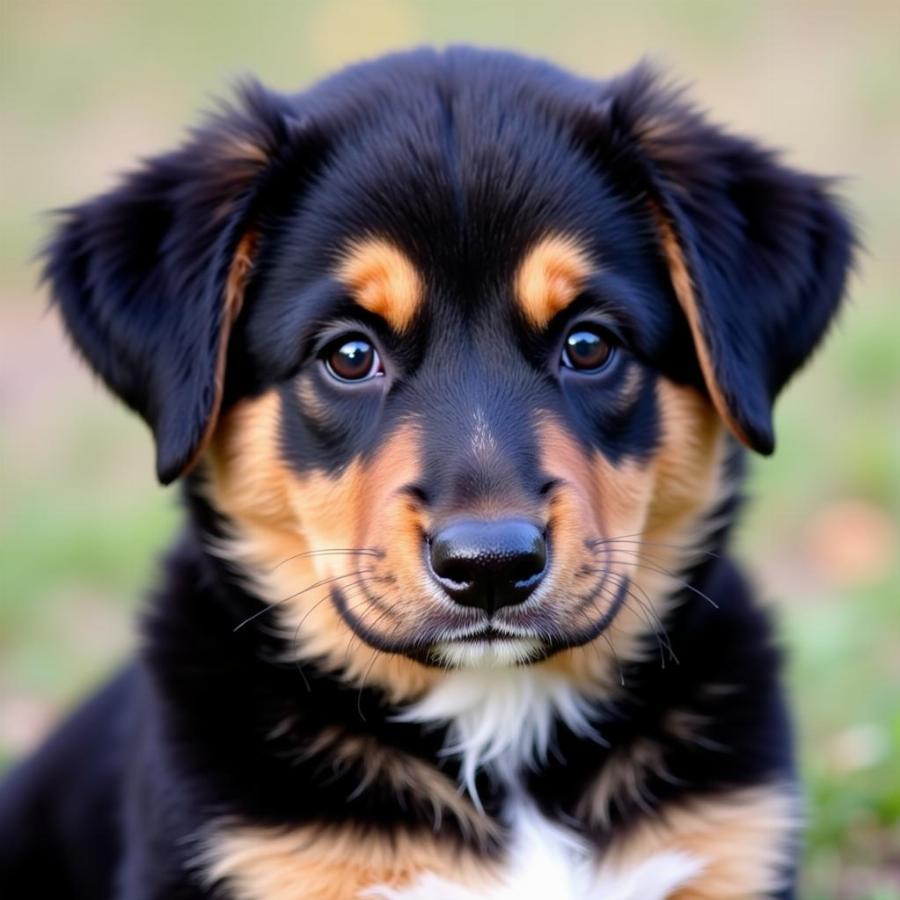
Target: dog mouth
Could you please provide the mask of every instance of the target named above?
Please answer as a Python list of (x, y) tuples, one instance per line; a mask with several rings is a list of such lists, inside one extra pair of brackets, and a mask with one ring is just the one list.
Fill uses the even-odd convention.
[[(629, 592), (630, 579), (619, 575), (614, 590), (607, 591), (606, 579), (602, 577), (595, 592), (580, 598), (578, 606), (568, 618), (574, 625), (557, 620), (548, 609), (549, 601), (545, 600), (538, 608), (511, 607), (481, 620), (438, 619), (409, 637), (370, 629), (353, 611), (339, 588), (332, 588), (332, 601), (347, 625), (364, 641), (372, 647), (383, 652), (403, 655), (429, 666), (454, 667), (527, 665), (541, 661), (560, 651), (584, 645), (599, 637), (611, 623), (623, 605)], [(606, 599), (601, 612), (595, 603), (601, 596)], [(596, 610), (596, 615), (588, 615), (588, 609)]]
[(516, 637), (491, 629), (456, 639), (440, 641), (432, 645), (429, 650), (430, 662), (450, 668), (494, 667), (503, 668), (534, 663), (549, 656), (547, 643), (541, 639), (533, 637)]
[(455, 636), (451, 636), (446, 639), (449, 642), (465, 644), (468, 643), (497, 642), (529, 639), (532, 636), (509, 633), (500, 630), (492, 626), (488, 626), (476, 631)]

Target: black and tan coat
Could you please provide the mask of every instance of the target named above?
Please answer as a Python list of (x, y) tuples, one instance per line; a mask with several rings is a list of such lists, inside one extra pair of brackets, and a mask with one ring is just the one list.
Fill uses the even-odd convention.
[(791, 896), (800, 820), (788, 725), (769, 625), (726, 549), (738, 502), (744, 447), (771, 453), (773, 398), (818, 343), (841, 298), (853, 240), (826, 182), (786, 169), (769, 153), (708, 123), (643, 67), (608, 82), (590, 82), (512, 55), (460, 49), (407, 53), (355, 67), (295, 97), (251, 87), (174, 152), (149, 161), (112, 192), (65, 213), (46, 251), (46, 274), (73, 341), (105, 382), (153, 428), (160, 480), (183, 482), (187, 524), (144, 617), (138, 660), (81, 710), (0, 788), (0, 895), (11, 897), (220, 898), (554, 898), (636, 900)]

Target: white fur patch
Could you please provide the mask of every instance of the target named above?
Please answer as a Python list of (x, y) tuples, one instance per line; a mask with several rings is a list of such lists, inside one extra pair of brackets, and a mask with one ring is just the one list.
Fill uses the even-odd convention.
[(513, 840), (505, 869), (500, 879), (489, 884), (461, 885), (429, 873), (422, 876), (406, 888), (374, 887), (364, 892), (363, 896), (388, 900), (521, 900), (531, 898), (562, 900), (663, 900), (703, 870), (700, 862), (683, 853), (669, 852), (657, 854), (629, 869), (618, 871), (594, 866), (589, 848), (576, 836), (562, 827), (546, 820), (528, 803), (516, 805), (512, 823)]
[(433, 652), (440, 662), (451, 668), (480, 668), (487, 669), (511, 667), (528, 661), (538, 655), (542, 647), (542, 642), (535, 638), (510, 638), (500, 641), (494, 640), (472, 641), (448, 641), (439, 643), (433, 648)]
[(479, 767), (490, 765), (497, 774), (509, 781), (525, 768), (534, 768), (546, 761), (553, 742), (557, 718), (579, 736), (602, 742), (602, 738), (590, 722), (592, 707), (590, 700), (575, 690), (566, 678), (540, 669), (518, 668), (469, 668), (451, 672), (420, 700), (406, 708), (397, 718), (401, 721), (428, 724), (449, 724), (448, 740), (442, 751), (445, 755), (461, 755), (461, 780), (471, 797), (478, 804), (475, 777)]
[(590, 897), (605, 900), (664, 900), (678, 889), (687, 885), (704, 870), (704, 862), (684, 852), (674, 850), (658, 853), (629, 868), (615, 870), (602, 867), (595, 877)]
[(507, 860), (498, 879), (490, 884), (466, 885), (427, 873), (405, 888), (375, 886), (364, 896), (393, 900), (511, 900), (518, 898), (576, 900), (663, 900), (703, 870), (701, 862), (681, 852), (659, 853), (625, 869), (600, 863), (588, 845), (569, 829), (545, 819), (521, 793), (519, 777), (522, 770), (543, 764), (551, 751), (558, 720), (582, 737), (602, 742), (602, 737), (591, 723), (592, 704), (589, 698), (575, 690), (567, 678), (542, 669), (509, 667), (482, 657), (480, 668), (464, 668), (451, 672), (424, 697), (401, 712), (399, 720), (424, 724), (449, 724), (448, 738), (442, 753), (461, 756), (461, 780), (475, 803), (479, 803), (474, 781), (478, 768), (486, 766), (507, 783), (512, 797), (506, 816), (512, 835)]

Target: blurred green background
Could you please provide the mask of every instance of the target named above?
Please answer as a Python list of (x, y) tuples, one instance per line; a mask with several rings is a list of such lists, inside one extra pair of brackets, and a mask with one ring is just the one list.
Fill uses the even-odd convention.
[(806, 898), (900, 899), (900, 566), (897, 561), (900, 496), (900, 315), (894, 298), (900, 275), (900, 10), (898, 2), (527, 2), (364, 0), (268, 2), (86, 0), (50, 2), (0, 2), (0, 613), (0, 766), (31, 748), (63, 710), (114, 666), (131, 646), (131, 618), (178, 517), (175, 492), (154, 484), (149, 433), (108, 398), (67, 347), (29, 261), (45, 226), (42, 210), (72, 202), (104, 187), (139, 155), (167, 147), (235, 75), (252, 71), (273, 87), (295, 89), (339, 65), (392, 48), (461, 41), (520, 49), (597, 76), (611, 74), (649, 53), (694, 85), (693, 95), (720, 120), (788, 150), (788, 161), (820, 172), (847, 175), (843, 193), (862, 224), (866, 248), (852, 286), (852, 300), (821, 357), (789, 389), (778, 410), (779, 451), (773, 459), (755, 463), (750, 487), (753, 500), (739, 544), (765, 595), (778, 606), (790, 668), (811, 817), (803, 893)]

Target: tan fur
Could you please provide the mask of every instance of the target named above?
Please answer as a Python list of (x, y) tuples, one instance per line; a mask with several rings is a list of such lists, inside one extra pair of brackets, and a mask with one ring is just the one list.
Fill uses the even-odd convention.
[[(613, 812), (619, 804), (633, 805), (655, 818), (660, 814), (653, 809), (654, 799), (645, 784), (648, 780), (655, 777), (665, 780), (668, 776), (664, 760), (663, 747), (658, 741), (644, 737), (625, 747), (613, 748), (601, 771), (580, 800), (576, 814), (590, 824), (606, 827), (611, 825)], [(712, 744), (704, 734), (711, 721), (706, 717), (688, 709), (672, 709), (663, 717), (662, 730), (669, 738), (684, 745), (724, 751), (728, 748)]]
[(650, 776), (666, 774), (660, 744), (643, 738), (627, 748), (613, 751), (605, 763), (599, 775), (581, 799), (576, 809), (577, 816), (590, 824), (609, 828), (617, 801), (633, 804), (642, 809), (651, 810), (653, 799), (646, 794), (645, 782)]
[(543, 328), (562, 310), (576, 298), (589, 274), (596, 268), (582, 244), (575, 237), (563, 235), (552, 235), (544, 238), (529, 251), (520, 265), (515, 278), (515, 288), (516, 298), (527, 321), (535, 328)]
[[(261, 596), (274, 605), (273, 618), (281, 623), (301, 657), (321, 659), (330, 668), (343, 672), (350, 682), (379, 684), (397, 701), (419, 696), (440, 674), (402, 656), (376, 652), (361, 641), (343, 620), (330, 598), (331, 583), (342, 587), (351, 611), (362, 623), (389, 636), (398, 632), (414, 636), (431, 587), (420, 567), (421, 524), (418, 509), (398, 489), (415, 478), (417, 471), (417, 443), (411, 425), (396, 432), (367, 467), (356, 460), (335, 476), (316, 473), (300, 476), (283, 462), (279, 448), (280, 399), (275, 391), (237, 405), (224, 419), (208, 454), (207, 490), (214, 505), (234, 521), (237, 531), (220, 551), (241, 564)], [(364, 549), (365, 553), (318, 554), (322, 551)]]
[(400, 750), (386, 747), (373, 736), (351, 733), (338, 728), (330, 728), (323, 731), (306, 751), (307, 756), (326, 754), (335, 770), (351, 766), (361, 773), (355, 791), (360, 793), (376, 784), (383, 790), (386, 786), (393, 796), (408, 798), (404, 801), (410, 805), (427, 805), (438, 830), (443, 822), (452, 818), (463, 833), (478, 845), (486, 846), (500, 837), (498, 829), (492, 820), (479, 813), (473, 805), (459, 790), (458, 785), (433, 766)]
[(720, 489), (732, 487), (720, 484), (721, 464), (726, 445), (721, 424), (705, 397), (693, 388), (679, 385), (662, 378), (656, 384), (664, 438), (654, 463), (654, 485), (651, 504), (647, 513), (646, 531), (655, 540), (670, 536), (718, 502)]
[(258, 240), (258, 234), (254, 231), (244, 235), (239, 242), (226, 279), (217, 356), (215, 364), (214, 391), (213, 400), (201, 439), (189, 460), (180, 474), (183, 475), (191, 471), (205, 452), (216, 429), (222, 401), (225, 377), (225, 367), (231, 330), (243, 306), (244, 295), (253, 266), (254, 255)]
[[(542, 468), (565, 483), (555, 499), (551, 520), (556, 562), (556, 578), (562, 595), (590, 584), (590, 577), (575, 575), (580, 570), (605, 566), (613, 573), (606, 591), (609, 600), (624, 576), (631, 578), (631, 592), (607, 633), (586, 646), (570, 649), (548, 660), (544, 665), (566, 673), (582, 684), (616, 685), (620, 663), (637, 658), (646, 644), (642, 639), (667, 612), (662, 600), (678, 583), (677, 572), (694, 558), (704, 536), (695, 530), (702, 513), (716, 506), (730, 486), (721, 483), (721, 462), (725, 447), (722, 425), (707, 400), (696, 390), (661, 379), (657, 383), (663, 436), (657, 455), (643, 467), (628, 459), (616, 467), (596, 452), (589, 458), (573, 436), (551, 418), (541, 426)], [(584, 548), (584, 540), (601, 539), (609, 542), (593, 551)]]
[(616, 397), (612, 399), (611, 409), (620, 414), (627, 413), (636, 402), (639, 397), (645, 381), (645, 377), (640, 368), (636, 366), (630, 366), (625, 373), (622, 386)]
[[(382, 635), (413, 637), (439, 601), (422, 565), (422, 535), (429, 527), (426, 514), (402, 488), (419, 481), (421, 439), (414, 421), (397, 428), (369, 461), (354, 460), (338, 473), (296, 473), (282, 458), (279, 441), (280, 396), (274, 391), (239, 404), (223, 417), (207, 455), (206, 482), (211, 502), (235, 523), (235, 532), (218, 551), (241, 563), (256, 590), (273, 605), (273, 617), (293, 639), (300, 659), (318, 659), (353, 683), (380, 685), (395, 703), (420, 697), (443, 673), (397, 655), (374, 651), (353, 633), (330, 599), (330, 578), (343, 587), (349, 608), (364, 626)], [(540, 424), (541, 470), (563, 482), (548, 501), (555, 564), (546, 590), (562, 626), (585, 627), (584, 616), (601, 616), (623, 577), (630, 576), (634, 590), (607, 633), (585, 647), (567, 650), (537, 665), (566, 674), (585, 691), (609, 694), (618, 689), (618, 665), (637, 656), (654, 617), (666, 614), (662, 598), (677, 585), (677, 570), (694, 558), (698, 520), (726, 494), (720, 475), (727, 443), (720, 418), (700, 391), (658, 380), (662, 436), (658, 451), (644, 464), (627, 459), (615, 465), (595, 451), (587, 451), (552, 414)], [(424, 872), (477, 884), (495, 876), (474, 855), (462, 855), (436, 837), (366, 833), (347, 828), (284, 831), (222, 824), (203, 861), (211, 880), (226, 879), (238, 900), (353, 897), (372, 884), (402, 887)], [(705, 861), (704, 873), (676, 896), (681, 900), (754, 896), (771, 886), (785, 837), (795, 827), (791, 800), (773, 789), (690, 804), (643, 824), (614, 846), (602, 866), (628, 867), (658, 852), (676, 850)], [(493, 836), (490, 822), (477, 814), (438, 770), (380, 747), (376, 740), (332, 730), (321, 735), (311, 751), (330, 755), (334, 764), (359, 766), (361, 786), (380, 780), (396, 791), (408, 791), (433, 804), (435, 817), (450, 816), (481, 842)], [(617, 796), (642, 804), (646, 777), (663, 769), (659, 748), (649, 740), (606, 766), (579, 811), (595, 825), (607, 824)], [(676, 710), (663, 725), (676, 740), (700, 742), (704, 723)], [(584, 611), (574, 606), (604, 567), (611, 572), (605, 593)], [(305, 408), (316, 403), (315, 393), (299, 380), (297, 389)], [(364, 548), (367, 554), (314, 555), (317, 550)], [(584, 542), (599, 538), (611, 541), (603, 552), (591, 551)], [(628, 394), (640, 390), (631, 378)]]
[(355, 301), (370, 312), (381, 317), (397, 331), (402, 332), (408, 328), (422, 304), (424, 291), (422, 280), (416, 268), (406, 255), (386, 239), (376, 238), (352, 244), (343, 257), (338, 268), (338, 275), (351, 291)]
[[(288, 830), (247, 826), (222, 822), (195, 861), (209, 883), (225, 881), (236, 900), (341, 900), (355, 898), (372, 885), (402, 888), (427, 871), (470, 888), (487, 887), (499, 877), (499, 870), (475, 855), (425, 833), (387, 835), (352, 826), (336, 827), (311, 826)], [(701, 870), (669, 900), (748, 900), (770, 895), (780, 888), (800, 821), (796, 797), (782, 785), (771, 785), (693, 801), (668, 809), (645, 820), (614, 842), (599, 861), (601, 876), (625, 872), (660, 854), (679, 852), (701, 863)], [(609, 784), (618, 779), (617, 789), (640, 791), (621, 766), (614, 766), (583, 811), (594, 825), (606, 825)], [(648, 768), (659, 764), (652, 752), (642, 761)]]
[(624, 870), (658, 853), (669, 851), (681, 851), (703, 863), (703, 871), (673, 895), (669, 900), (744, 900), (769, 896), (783, 887), (782, 880), (791, 856), (791, 842), (797, 833), (800, 823), (797, 798), (784, 786), (774, 785), (744, 790), (717, 798), (699, 799), (664, 812), (643, 822), (625, 838), (613, 844), (604, 860), (604, 865)]
[(740, 425), (734, 418), (719, 385), (701, 320), (696, 291), (680, 246), (671, 225), (661, 211), (654, 209), (663, 252), (669, 268), (672, 285), (679, 303), (688, 321), (703, 376), (713, 402), (721, 418), (744, 445), (751, 446), (749, 439)]
[(327, 404), (316, 388), (316, 379), (314, 373), (304, 372), (297, 377), (295, 383), (296, 396), (299, 401), (303, 414), (319, 426), (327, 425), (332, 421), (332, 415)]
[[(342, 588), (351, 615), (379, 635), (412, 638), (441, 602), (421, 563), (421, 534), (429, 527), (424, 513), (400, 488), (417, 480), (419, 435), (411, 423), (396, 431), (366, 466), (355, 460), (334, 477), (317, 472), (299, 476), (282, 461), (278, 445), (279, 399), (273, 392), (238, 405), (223, 423), (210, 454), (209, 488), (214, 504), (235, 522), (239, 531), (224, 551), (244, 563), (262, 596), (278, 607), (272, 617), (281, 622), (301, 657), (321, 659), (356, 683), (380, 684), (396, 702), (420, 696), (442, 673), (398, 655), (375, 651), (354, 634), (330, 599), (331, 581)], [(663, 439), (657, 456), (644, 466), (628, 460), (615, 467), (598, 453), (588, 456), (564, 427), (551, 416), (542, 427), (542, 468), (564, 482), (548, 509), (556, 562), (546, 592), (555, 596), (553, 611), (561, 627), (585, 628), (603, 613), (624, 577), (631, 577), (632, 591), (609, 631), (587, 646), (564, 651), (539, 665), (565, 673), (587, 689), (607, 691), (617, 683), (620, 662), (636, 657), (655, 618), (666, 613), (657, 599), (677, 583), (671, 576), (690, 555), (692, 523), (718, 499), (722, 428), (708, 403), (696, 390), (659, 381)], [(604, 566), (610, 571), (601, 598), (579, 610), (577, 597), (589, 591)], [(363, 548), (363, 554), (315, 555), (319, 550)], [(584, 545), (588, 539), (610, 539), (609, 545), (592, 551)]]
[(368, 886), (403, 887), (425, 872), (431, 872), (463, 884), (483, 884), (496, 876), (490, 867), (472, 854), (430, 835), (395, 833), (388, 836), (351, 827), (327, 828), (316, 826), (285, 831), (272, 828), (226, 826), (213, 835), (198, 861), (209, 883), (226, 881), (235, 900), (355, 900)]

